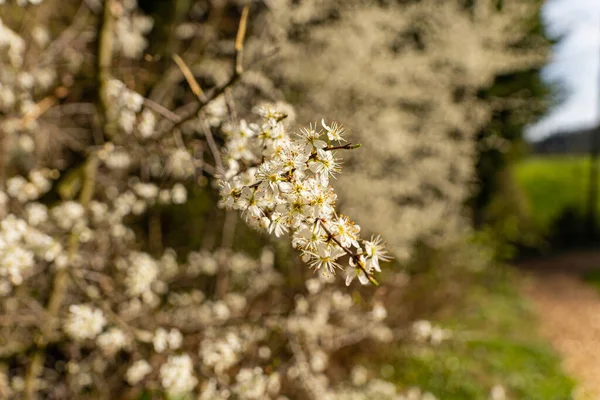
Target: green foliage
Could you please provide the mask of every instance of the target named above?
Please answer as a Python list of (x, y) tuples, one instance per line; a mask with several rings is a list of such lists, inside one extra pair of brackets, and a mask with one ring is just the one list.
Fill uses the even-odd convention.
[(600, 291), (600, 271), (594, 270), (590, 271), (588, 271), (583, 274), (582, 277), (583, 280), (594, 287), (595, 288)]
[(391, 352), (387, 360), (394, 369), (388, 368), (392, 379), (403, 387), (417, 386), (425, 388), (440, 398), (453, 400), (487, 399), (493, 385), (503, 385), (509, 399), (548, 400), (569, 400), (575, 383), (560, 370), (560, 361), (549, 347), (534, 335), (536, 324), (532, 311), (515, 290), (515, 278), (511, 273), (499, 268), (493, 268), (479, 273), (470, 284), (462, 285), (464, 296), (461, 300), (450, 300), (454, 305), (438, 317), (435, 323), (452, 330), (454, 337), (436, 347), (404, 345)]
[(545, 157), (532, 157), (526, 159), (517, 165), (514, 172), (517, 182), (524, 192), (528, 203), (528, 213), (539, 232), (549, 237), (553, 236), (565, 240), (582, 237), (585, 229), (585, 219), (587, 208), (589, 165), (588, 157), (582, 156), (549, 156)]
[[(541, 80), (539, 67), (509, 74), (497, 76), (493, 84), (488, 88), (479, 91), (478, 97), (495, 106), (490, 121), (479, 133), (477, 137), (479, 148), (477, 166), (478, 188), (470, 202), (474, 212), (475, 225), (480, 227), (490, 222), (494, 223), (498, 215), (489, 215), (488, 208), (493, 203), (503, 202), (503, 206), (515, 206), (514, 193), (511, 189), (512, 183), (503, 172), (521, 157), (524, 149), (523, 132), (524, 127), (542, 115), (545, 110), (548, 89)], [(499, 140), (505, 143), (499, 147), (492, 144)], [(542, 40), (536, 34), (526, 38)], [(539, 21), (532, 26), (540, 26)]]
[(519, 246), (526, 246), (530, 248), (540, 248), (543, 243), (543, 236), (530, 220), (529, 216), (527, 199), (522, 188), (515, 182), (513, 167), (506, 167), (497, 172), (497, 181), (502, 182), (489, 203), (484, 210), (484, 222), (476, 232), (475, 237), (478, 244), (494, 249), (496, 260), (506, 261), (513, 259), (519, 252)]
[[(478, 187), (469, 203), (473, 212), (473, 222), (479, 231), (484, 243), (493, 247), (499, 259), (510, 259), (518, 253), (515, 244), (524, 244), (529, 247), (536, 247), (540, 239), (524, 217), (525, 205), (522, 190), (514, 181), (512, 170), (516, 162), (522, 157), (525, 147), (522, 133), (525, 126), (544, 113), (548, 89), (541, 80), (538, 68), (498, 76), (489, 88), (480, 91), (477, 96), (495, 106), (490, 121), (477, 135), (479, 152), (476, 166), (478, 182)], [(524, 39), (545, 41), (535, 29), (541, 25), (538, 20), (531, 22), (532, 33)]]

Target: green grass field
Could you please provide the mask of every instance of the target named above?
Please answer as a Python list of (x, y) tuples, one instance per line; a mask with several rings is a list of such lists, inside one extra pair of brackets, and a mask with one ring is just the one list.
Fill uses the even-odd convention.
[(551, 156), (539, 157), (535, 156), (525, 159), (515, 167), (514, 172), (516, 181), (524, 193), (528, 203), (530, 217), (536, 226), (544, 233), (548, 232), (552, 225), (566, 209), (571, 209), (581, 216), (586, 215), (589, 167), (589, 159), (584, 156)]
[(571, 400), (575, 383), (562, 372), (559, 359), (550, 346), (538, 337), (536, 331), (536, 322), (529, 304), (525, 302), (515, 288), (516, 278), (509, 272), (496, 271), (496, 273), (488, 271), (481, 276), (485, 281), (471, 287), (462, 305), (438, 321), (440, 325), (453, 331), (455, 337), (436, 347), (417, 349), (405, 348), (400, 355), (396, 354), (394, 379), (406, 385), (416, 385), (427, 389), (442, 399), (454, 400), (487, 399), (493, 385), (503, 385), (509, 399), (530, 400)]

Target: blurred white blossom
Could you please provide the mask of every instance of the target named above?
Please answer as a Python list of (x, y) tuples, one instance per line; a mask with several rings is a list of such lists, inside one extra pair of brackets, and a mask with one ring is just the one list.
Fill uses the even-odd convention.
[(102, 311), (89, 305), (82, 304), (80, 305), (71, 305), (69, 308), (69, 317), (65, 324), (64, 329), (67, 334), (76, 340), (94, 339), (103, 329), (107, 322)]

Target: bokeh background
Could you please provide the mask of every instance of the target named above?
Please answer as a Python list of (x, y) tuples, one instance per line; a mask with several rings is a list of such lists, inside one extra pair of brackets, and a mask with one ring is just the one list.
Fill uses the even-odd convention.
[[(0, 0), (0, 188), (3, 225), (0, 234), (0, 398), (63, 399), (112, 398), (145, 399), (514, 399), (600, 399), (600, 213), (598, 157), (600, 150), (600, 2), (593, 0), (182, 0), (164, 1), (104, 0)], [(343, 153), (343, 172), (333, 181), (339, 211), (359, 223), (364, 238), (381, 233), (394, 260), (378, 276), (379, 286), (344, 285), (343, 270), (335, 280), (319, 277), (302, 262), (286, 236), (279, 238), (248, 226), (237, 212), (219, 207), (218, 166), (231, 160), (227, 130), (244, 120), (260, 121), (251, 111), (267, 100), (286, 113), (285, 128), (291, 132), (322, 119), (344, 123), (349, 141), (363, 146)], [(62, 250), (44, 257), (25, 239), (35, 231), (44, 233)], [(73, 305), (95, 306), (107, 320), (94, 332), (92, 317), (75, 320)], [(27, 263), (13, 255), (17, 247), (33, 254)], [(122, 82), (117, 96), (110, 97), (110, 78)], [(124, 333), (122, 342), (108, 335), (110, 326)], [(240, 42), (240, 20), (247, 31)], [(245, 68), (234, 70), (237, 57)]]

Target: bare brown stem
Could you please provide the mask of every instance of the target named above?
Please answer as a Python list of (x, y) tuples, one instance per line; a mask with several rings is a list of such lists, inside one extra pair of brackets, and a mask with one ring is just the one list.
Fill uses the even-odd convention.
[(223, 165), (219, 150), (214, 139), (212, 132), (209, 125), (205, 121), (202, 124), (203, 131), (207, 140), (207, 143), (210, 149), (216, 164), (217, 171), (223, 171)]
[(163, 252), (162, 225), (161, 216), (159, 210), (152, 210), (150, 212), (148, 224), (148, 231), (149, 229), (148, 238), (149, 246), (153, 255), (157, 255)]
[(247, 23), (249, 11), (249, 4), (246, 4), (243, 9), (236, 37), (235, 48), (236, 52), (235, 65), (235, 74), (241, 75), (243, 71), (243, 53), (244, 41), (246, 33), (247, 27)]
[(174, 123), (178, 122), (180, 118), (179, 116), (171, 111), (167, 108), (145, 97), (144, 101), (144, 105), (149, 108), (161, 115), (163, 117)]
[(110, 105), (110, 101), (108, 93), (108, 86), (110, 79), (110, 71), (112, 62), (113, 46), (113, 34), (114, 18), (113, 14), (114, 0), (106, 0), (104, 4), (102, 25), (100, 28), (98, 43), (97, 74), (99, 89), (98, 98), (101, 111), (100, 115), (101, 119), (101, 124), (105, 135), (112, 136), (113, 125), (107, 116)]
[(355, 144), (349, 143), (345, 145), (344, 145), (329, 147), (327, 147), (323, 149), (324, 151), (341, 150), (351, 150), (356, 149), (362, 146), (361, 144)]

